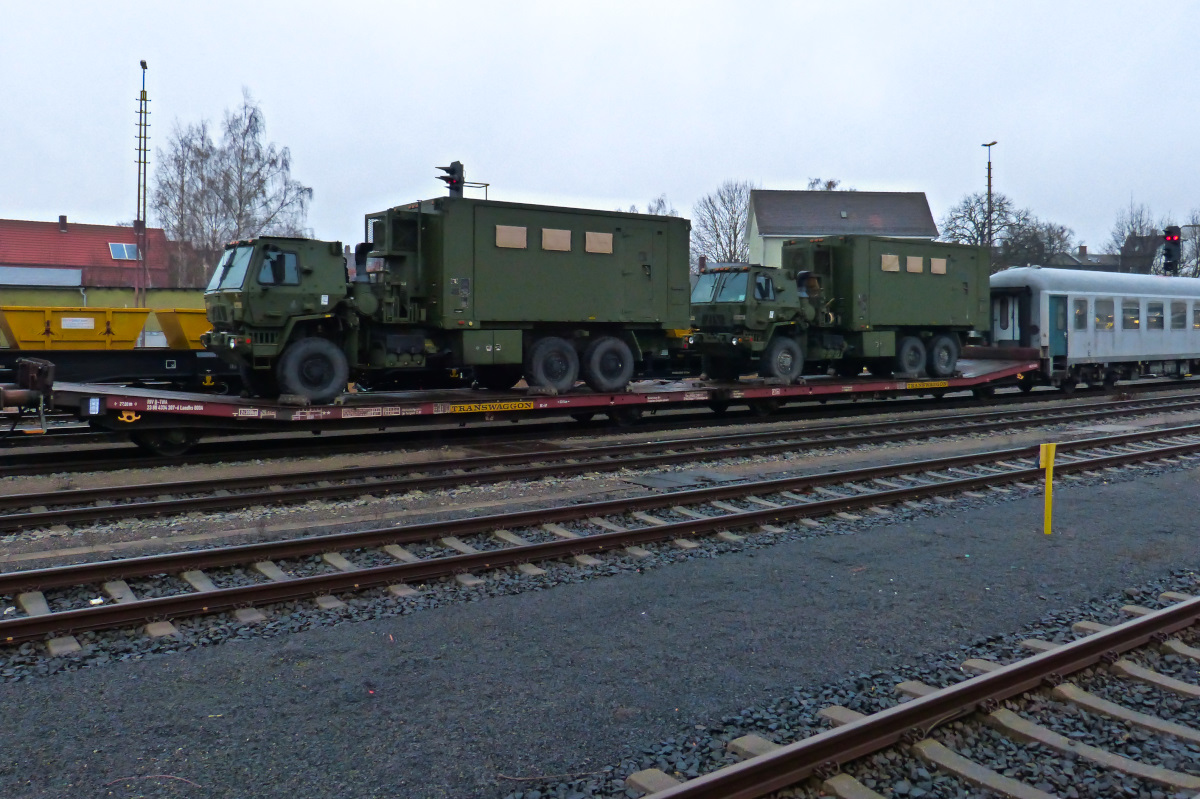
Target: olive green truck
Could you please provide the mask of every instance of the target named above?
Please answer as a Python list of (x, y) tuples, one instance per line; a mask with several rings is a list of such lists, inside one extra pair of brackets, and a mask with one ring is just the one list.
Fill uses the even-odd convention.
[(568, 391), (580, 377), (596, 391), (617, 392), (689, 334), (689, 221), (680, 218), (530, 205), (448, 196), (393, 208), (366, 216), (365, 240), (348, 260), (340, 243), (267, 236), (227, 246), (204, 296), (211, 330), (204, 345), (238, 367), (250, 391), (263, 396), (296, 395), (316, 404), (334, 400), (351, 380), (371, 388), (404, 388), (436, 384), (437, 376), (465, 375), (484, 388), (508, 389), (521, 380), (548, 393)]
[(846, 376), (859, 374), (865, 368), (875, 374), (953, 376), (961, 349), (974, 331), (989, 329), (989, 261), (986, 248), (931, 241), (859, 236), (843, 236), (793, 240), (784, 244), (781, 268), (726, 264), (702, 273), (692, 292), (693, 349), (703, 356), (707, 377), (725, 381), (750, 372), (788, 383), (805, 373), (825, 373), (831, 370)]

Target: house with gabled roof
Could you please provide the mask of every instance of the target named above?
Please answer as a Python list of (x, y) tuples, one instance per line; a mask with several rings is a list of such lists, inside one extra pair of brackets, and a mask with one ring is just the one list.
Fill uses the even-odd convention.
[(925, 194), (920, 192), (817, 191), (752, 190), (749, 203), (748, 238), (750, 263), (780, 267), (782, 243), (793, 238), (847, 235), (869, 235), (932, 240), (939, 235)]
[[(142, 286), (143, 279), (134, 227), (69, 223), (66, 216), (60, 216), (57, 222), (0, 219), (0, 287), (45, 288), (133, 288)], [(149, 288), (169, 288), (170, 254), (175, 248), (160, 228), (147, 228), (146, 256)]]

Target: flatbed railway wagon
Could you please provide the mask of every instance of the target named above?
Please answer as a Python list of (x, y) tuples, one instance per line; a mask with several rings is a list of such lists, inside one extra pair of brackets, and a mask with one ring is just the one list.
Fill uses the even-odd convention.
[(285, 404), (279, 400), (71, 383), (54, 383), (51, 402), (55, 409), (69, 410), (99, 429), (125, 433), (140, 446), (159, 455), (182, 455), (205, 435), (278, 432), (379, 429), (562, 417), (585, 420), (602, 413), (619, 423), (634, 421), (647, 412), (708, 407), (718, 412), (741, 404), (765, 416), (787, 403), (836, 399), (934, 395), (962, 391), (988, 393), (1004, 385), (1019, 385), (1019, 377), (1038, 368), (1036, 359), (1022, 360), (1023, 351), (1012, 350), (1005, 360), (961, 360), (959, 376), (943, 379), (851, 378), (807, 377), (789, 385), (763, 380), (729, 384), (691, 380), (679, 382), (647, 381), (632, 383), (626, 391), (609, 393), (579, 390), (559, 395), (533, 389), (502, 392), (465, 390), (344, 394), (337, 403), (325, 405)]

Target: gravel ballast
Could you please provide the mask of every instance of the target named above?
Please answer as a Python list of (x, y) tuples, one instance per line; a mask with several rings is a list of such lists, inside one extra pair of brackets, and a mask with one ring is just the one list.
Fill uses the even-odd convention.
[[(703, 759), (683, 756), (682, 730), (706, 739), (748, 708), (768, 708), (857, 674), (870, 685), (882, 674), (927, 667), (926, 682), (943, 682), (929, 656), (1020, 628), (1196, 564), (1193, 534), (1197, 471), (1184, 470), (1093, 486), (1062, 484), (1057, 490), (1056, 535), (1041, 535), (1041, 496), (985, 503), (900, 523), (857, 524), (853, 534), (820, 536), (676, 563), (510, 595), (415, 609), (406, 615), (319, 627), (276, 637), (238, 636), (236, 642), (0, 684), (5, 723), (0, 730), (0, 796), (209, 796), (402, 797), (562, 795), (605, 788), (648, 747), (674, 765)], [(768, 712), (761, 720), (768, 736), (784, 732)], [(274, 610), (274, 632), (287, 632), (289, 621)], [(580, 775), (550, 782), (505, 778)], [(788, 734), (802, 733), (805, 722), (796, 720)]]

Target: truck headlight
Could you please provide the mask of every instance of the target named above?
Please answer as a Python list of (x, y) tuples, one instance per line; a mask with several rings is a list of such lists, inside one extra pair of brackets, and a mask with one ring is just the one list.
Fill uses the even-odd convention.
[(230, 337), (228, 344), (230, 349), (235, 349), (237, 341), (235, 337)]

